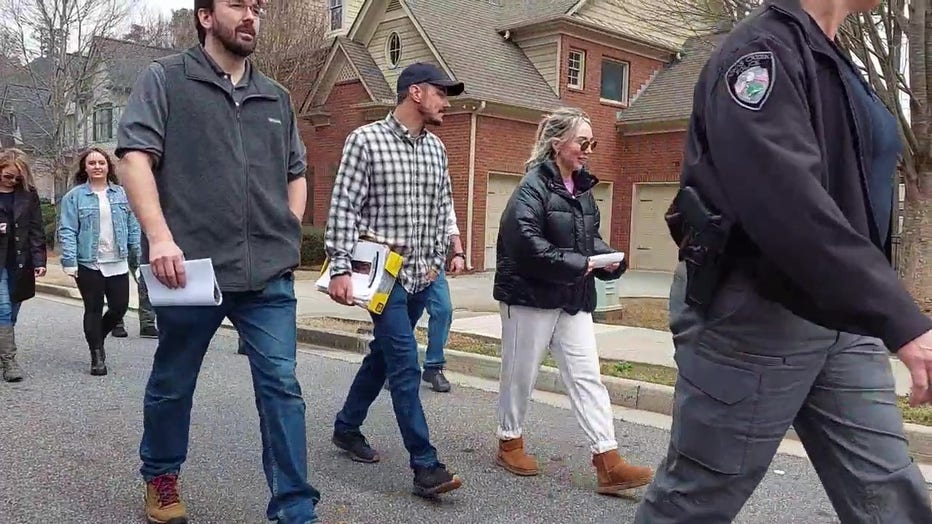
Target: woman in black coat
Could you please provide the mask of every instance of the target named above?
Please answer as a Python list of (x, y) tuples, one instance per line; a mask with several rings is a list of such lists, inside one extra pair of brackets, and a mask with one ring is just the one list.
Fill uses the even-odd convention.
[(14, 329), (21, 303), (35, 295), (35, 278), (46, 274), (46, 245), (39, 199), (25, 155), (17, 150), (7, 150), (0, 154), (0, 261), (0, 351), (0, 365), (5, 382), (17, 382), (23, 380), (23, 374), (15, 358), (17, 350)]
[(497, 463), (516, 475), (537, 475), (537, 460), (524, 452), (522, 425), (541, 363), (549, 348), (558, 365), (575, 414), (587, 438), (597, 473), (599, 493), (616, 495), (628, 489), (646, 484), (653, 478), (650, 468), (628, 465), (617, 451), (610, 398), (602, 382), (592, 316), (596, 303), (594, 279), (614, 280), (627, 269), (623, 260), (601, 266), (591, 256), (616, 253), (599, 235), (600, 215), (592, 190), (599, 181), (585, 169), (588, 156), (596, 147), (588, 117), (579, 110), (566, 108), (556, 111), (541, 122), (527, 172), (503, 211), (497, 243), (497, 261), (493, 295), (500, 303), (502, 322), (502, 365), (497, 434), (500, 442)]

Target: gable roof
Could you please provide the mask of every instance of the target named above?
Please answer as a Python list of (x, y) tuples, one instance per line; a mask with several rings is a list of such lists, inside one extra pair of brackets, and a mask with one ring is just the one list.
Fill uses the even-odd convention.
[(724, 34), (694, 36), (685, 42), (680, 59), (666, 66), (631, 104), (629, 108), (620, 112), (618, 122), (622, 124), (634, 124), (688, 119), (692, 111), (694, 87), (703, 68), (715, 49), (722, 41)]
[(342, 48), (357, 71), (366, 87), (370, 92), (374, 99), (378, 101), (395, 99), (395, 92), (389, 85), (382, 72), (365, 46), (346, 37), (337, 37), (338, 45)]
[[(535, 110), (548, 111), (562, 104), (561, 100), (522, 49), (514, 42), (503, 36), (504, 28), (516, 28), (556, 20), (569, 20), (616, 33), (635, 42), (643, 43), (666, 54), (678, 47), (669, 40), (634, 31), (635, 22), (624, 26), (608, 26), (599, 20), (576, 16), (576, 12), (586, 5), (587, 0), (398, 0), (424, 38), (439, 64), (455, 79), (465, 83), (464, 95), (486, 101)], [(374, 17), (380, 16), (388, 0), (366, 0), (359, 14), (354, 20), (347, 37), (336, 37), (326, 67), (330, 65), (339, 47), (343, 48), (367, 88), (376, 100), (387, 81), (364, 44), (353, 38), (367, 39), (363, 27), (375, 22)], [(319, 90), (326, 75), (322, 75), (301, 106), (304, 110)], [(469, 36), (464, 38), (463, 25), (450, 22), (459, 20), (469, 24)], [(393, 86), (386, 86), (391, 95), (388, 99), (394, 99)], [(641, 3), (651, 0), (624, 0)]]
[[(558, 97), (522, 50), (514, 43), (503, 39), (496, 29), (503, 20), (522, 20), (540, 11), (549, 12), (564, 11), (576, 3), (570, 0), (530, 0), (519, 2), (502, 2), (502, 6), (485, 1), (456, 2), (429, 0), (405, 0), (406, 4), (456, 78), (465, 83), (465, 94), (485, 100), (537, 109), (548, 110), (560, 104)], [(451, 20), (468, 20), (470, 29), (468, 38), (464, 38), (462, 25), (451, 24)]]
[(179, 52), (174, 49), (141, 44), (134, 42), (101, 37), (95, 37), (93, 52), (99, 55), (99, 63), (104, 66), (110, 85), (111, 89), (131, 90), (139, 73), (147, 67), (153, 60)]
[(17, 146), (30, 151), (46, 152), (51, 146), (51, 137), (54, 131), (47, 109), (48, 90), (17, 84), (6, 84), (2, 89), (0, 96), (0, 143), (5, 147)]

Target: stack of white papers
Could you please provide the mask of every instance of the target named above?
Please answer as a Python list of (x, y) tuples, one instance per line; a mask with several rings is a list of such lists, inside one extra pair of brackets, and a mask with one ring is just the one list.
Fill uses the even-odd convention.
[[(387, 245), (365, 240), (358, 240), (351, 261), (351, 278), (354, 303), (358, 306), (376, 313), (381, 312), (395, 283), (396, 278), (402, 263), (402, 259), (400, 255), (391, 251)], [(322, 269), (320, 278), (316, 282), (317, 289), (323, 293), (328, 293), (330, 283), (329, 258)]]
[(150, 303), (154, 306), (219, 306), (222, 302), (222, 294), (217, 281), (211, 258), (185, 261), (186, 286), (182, 288), (172, 289), (164, 285), (155, 277), (149, 264), (140, 265), (140, 271), (147, 287)]
[(591, 256), (589, 259), (593, 264), (595, 268), (603, 268), (613, 264), (623, 262), (625, 254), (622, 252), (615, 252), (604, 254)]

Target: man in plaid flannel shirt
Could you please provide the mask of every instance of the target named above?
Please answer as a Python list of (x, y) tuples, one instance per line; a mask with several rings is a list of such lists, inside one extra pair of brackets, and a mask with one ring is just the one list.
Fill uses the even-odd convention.
[(414, 493), (428, 498), (460, 487), (462, 481), (438, 461), (436, 449), (430, 443), (428, 426), (419, 396), (420, 378), (417, 344), (413, 327), (425, 310), (430, 288), (445, 264), (448, 239), (447, 223), (453, 206), (446, 152), (440, 139), (424, 127), (428, 124), (441, 125), (445, 109), (450, 106), (447, 97), (462, 94), (464, 84), (450, 80), (436, 66), (416, 62), (402, 72), (397, 81), (398, 105), (385, 119), (358, 128), (347, 137), (333, 191), (325, 242), (331, 277), (329, 295), (337, 302), (352, 306), (351, 257), (360, 236), (389, 246), (405, 258), (396, 283), (381, 314), (373, 315), (374, 339), (350, 389), (343, 408), (336, 417), (333, 442), (358, 462), (379, 462), (379, 456), (360, 431), (371, 403), (377, 398), (387, 378), (395, 414), (414, 474)]

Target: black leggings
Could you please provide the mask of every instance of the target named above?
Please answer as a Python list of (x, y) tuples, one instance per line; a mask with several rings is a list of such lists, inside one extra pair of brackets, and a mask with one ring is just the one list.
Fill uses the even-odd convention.
[[(91, 349), (101, 348), (105, 337), (111, 332), (127, 311), (129, 299), (129, 273), (108, 277), (104, 277), (100, 271), (87, 268), (79, 265), (77, 276), (77, 284), (83, 300), (85, 309), (84, 318), (84, 331), (87, 342)], [(103, 314), (104, 296), (106, 296), (108, 307), (107, 313)]]

